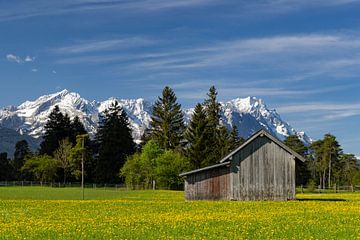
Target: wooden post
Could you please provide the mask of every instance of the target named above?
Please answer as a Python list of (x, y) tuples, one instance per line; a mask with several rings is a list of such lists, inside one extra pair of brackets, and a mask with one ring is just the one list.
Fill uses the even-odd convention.
[(81, 184), (82, 192), (82, 200), (84, 200), (84, 135), (82, 138), (82, 160), (81, 164), (82, 170), (82, 180)]

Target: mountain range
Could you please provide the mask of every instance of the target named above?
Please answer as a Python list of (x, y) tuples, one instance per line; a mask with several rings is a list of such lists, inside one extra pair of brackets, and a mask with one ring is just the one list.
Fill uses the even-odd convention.
[[(5, 151), (11, 155), (14, 149), (9, 146), (22, 137), (30, 142), (33, 149), (37, 147), (45, 130), (44, 127), (47, 121), (49, 114), (57, 104), (62, 112), (68, 114), (71, 118), (78, 116), (91, 136), (95, 135), (97, 130), (99, 119), (99, 115), (115, 101), (118, 101), (120, 106), (125, 110), (129, 118), (135, 141), (139, 142), (142, 135), (145, 129), (150, 127), (152, 108), (152, 103), (141, 98), (135, 99), (124, 99), (110, 98), (102, 102), (96, 101), (89, 101), (83, 98), (77, 93), (72, 92), (65, 90), (59, 92), (42, 96), (33, 101), (27, 101), (18, 106), (11, 106), (0, 109), (0, 152)], [(297, 131), (286, 122), (282, 120), (279, 114), (274, 110), (268, 109), (264, 101), (255, 97), (248, 97), (244, 98), (238, 98), (225, 102), (221, 102), (221, 121), (226, 127), (230, 128), (236, 124), (240, 136), (246, 138), (263, 127), (282, 141), (289, 135), (295, 134), (307, 145), (311, 143), (311, 139), (303, 132)], [(193, 109), (183, 109), (186, 123), (190, 121)], [(1, 133), (6, 131), (6, 135)]]

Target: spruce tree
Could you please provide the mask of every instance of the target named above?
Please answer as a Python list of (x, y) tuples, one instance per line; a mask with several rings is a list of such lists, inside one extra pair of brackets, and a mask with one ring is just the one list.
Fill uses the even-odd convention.
[(40, 146), (39, 154), (46, 154), (52, 157), (54, 152), (59, 146), (59, 141), (70, 137), (71, 131), (71, 124), (70, 119), (67, 114), (63, 115), (60, 111), (59, 107), (55, 106), (49, 116), (49, 119), (45, 126), (45, 133), (43, 137), (43, 141)]
[[(304, 163), (300, 161), (296, 161), (295, 165), (296, 171), (295, 169), (296, 177), (296, 185), (301, 185), (299, 184), (305, 185), (311, 177), (310, 173), (311, 163), (307, 161)], [(308, 149), (300, 139), (295, 135), (289, 135), (284, 141), (285, 144), (300, 155), (304, 157), (306, 160), (307, 156)]]
[(86, 131), (84, 126), (80, 120), (78, 116), (75, 116), (73, 120), (71, 122), (71, 130), (70, 134), (69, 139), (73, 146), (76, 144), (76, 137), (79, 135), (87, 134), (87, 131)]
[(2, 152), (1, 154), (0, 152), (0, 181), (7, 181), (12, 180), (13, 176), (12, 177), (13, 168), (10, 163), (10, 161), (7, 156), (8, 156), (6, 152)]
[(25, 160), (25, 157), (31, 154), (31, 152), (27, 141), (25, 140), (20, 140), (22, 141), (18, 141), (15, 146), (14, 159), (13, 157), (12, 165), (13, 165), (16, 177), (18, 180), (22, 179), (21, 173), (21, 169), (24, 164)]
[(104, 112), (104, 117), (100, 123), (100, 127), (96, 136), (96, 140), (98, 145), (98, 155), (96, 167), (96, 175), (97, 181), (105, 183), (111, 183), (119, 181), (119, 169), (123, 166), (127, 156), (134, 152), (135, 145), (131, 133), (131, 131), (126, 113), (118, 104), (117, 102), (111, 104), (110, 108)]
[(162, 95), (154, 104), (151, 124), (151, 135), (155, 142), (162, 148), (168, 150), (177, 148), (181, 143), (183, 138), (184, 126), (184, 118), (183, 114), (181, 110), (181, 105), (177, 102), (177, 98), (174, 92), (170, 87), (166, 86), (163, 90)]
[(229, 141), (230, 145), (230, 151), (232, 151), (236, 149), (242, 144), (245, 142), (245, 139), (239, 136), (238, 130), (235, 124), (233, 124), (232, 129), (230, 133)]
[(217, 93), (216, 89), (213, 85), (209, 90), (207, 96), (209, 97), (205, 100), (204, 105), (207, 120), (208, 124), (208, 139), (207, 143), (210, 148), (208, 152), (205, 161), (204, 159), (206, 165), (216, 164), (221, 158), (225, 150), (227, 143), (219, 143), (226, 137), (224, 133), (224, 129), (221, 129), (220, 120), (220, 104), (217, 100)]
[(185, 153), (189, 160), (191, 165), (191, 168), (194, 169), (200, 168), (206, 166), (205, 160), (209, 151), (208, 140), (209, 135), (208, 128), (208, 124), (205, 112), (201, 104), (197, 104), (194, 110), (193, 115), (185, 133), (185, 138), (187, 142), (187, 147)]

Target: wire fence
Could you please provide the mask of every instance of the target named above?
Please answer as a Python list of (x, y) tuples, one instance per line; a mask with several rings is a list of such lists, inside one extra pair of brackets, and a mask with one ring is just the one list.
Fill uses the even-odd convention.
[[(33, 186), (42, 187), (65, 188), (77, 188), (81, 187), (81, 182), (65, 182), (67, 183), (59, 182), (51, 182), (29, 181), (0, 181), (0, 187), (13, 187), (18, 186), (26, 187)], [(321, 188), (319, 186), (312, 188), (304, 186), (296, 186), (296, 193), (327, 193), (350, 192), (360, 192), (360, 185), (348, 186), (341, 186), (335, 185), (332, 187)], [(155, 186), (140, 185), (136, 186), (132, 186), (130, 187), (123, 183), (121, 184), (94, 183), (84, 183), (84, 188), (100, 189), (107, 190), (132, 190), (151, 189), (155, 189)]]
[(321, 188), (320, 186), (314, 187), (316, 188), (300, 186), (296, 188), (296, 192), (299, 193), (331, 193), (350, 192), (360, 192), (360, 185), (347, 186), (343, 186), (335, 185), (331, 187), (325, 187)]
[[(0, 187), (16, 187), (14, 186), (21, 187), (27, 187), (31, 186), (36, 187), (44, 187), (63, 188), (77, 188), (81, 187), (81, 182), (65, 182), (67, 183), (59, 182), (51, 182), (29, 181), (0, 181)], [(115, 184), (93, 183), (86, 183), (85, 185), (84, 183), (84, 188), (102, 189), (117, 190), (129, 190), (129, 188), (125, 185), (127, 184)]]

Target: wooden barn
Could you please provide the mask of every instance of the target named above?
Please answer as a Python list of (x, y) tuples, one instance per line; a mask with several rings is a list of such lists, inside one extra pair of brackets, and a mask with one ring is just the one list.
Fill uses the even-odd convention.
[(188, 200), (287, 200), (295, 198), (295, 162), (300, 161), (305, 162), (304, 158), (292, 150), (279, 140), (264, 130), (260, 130), (252, 136), (243, 144), (224, 158), (218, 164), (180, 174), (185, 177), (185, 198)]

